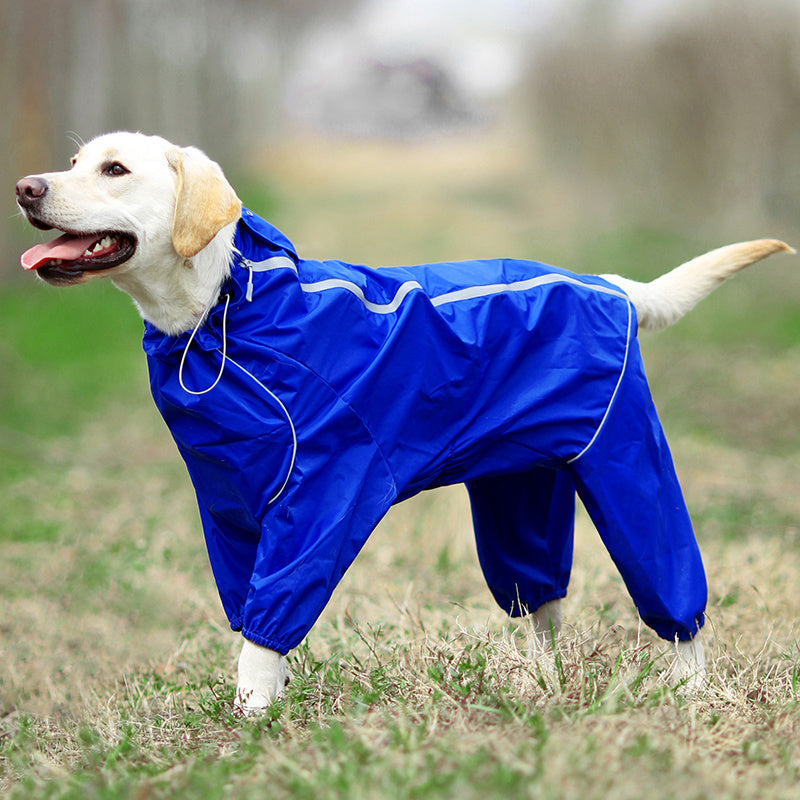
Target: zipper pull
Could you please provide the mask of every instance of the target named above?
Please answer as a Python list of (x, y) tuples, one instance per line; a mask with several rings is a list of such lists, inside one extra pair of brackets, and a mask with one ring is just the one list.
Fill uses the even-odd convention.
[(243, 258), (241, 265), (245, 267), (248, 271), (248, 281), (246, 289), (246, 301), (251, 302), (253, 298), (253, 271), (252, 264), (247, 260)]

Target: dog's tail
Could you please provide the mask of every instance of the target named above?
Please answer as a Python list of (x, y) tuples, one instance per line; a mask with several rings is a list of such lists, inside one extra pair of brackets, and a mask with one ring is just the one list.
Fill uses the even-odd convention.
[(797, 252), (792, 248), (779, 240), (763, 239), (724, 246), (700, 256), (647, 283), (639, 282), (613, 275), (601, 276), (606, 280), (618, 286), (626, 292), (636, 309), (640, 328), (653, 330), (666, 327), (676, 322), (716, 288), (740, 270), (777, 252)]

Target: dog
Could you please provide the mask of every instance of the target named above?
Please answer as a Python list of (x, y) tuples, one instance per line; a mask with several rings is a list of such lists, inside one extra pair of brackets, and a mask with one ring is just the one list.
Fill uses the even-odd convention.
[(243, 206), (218, 165), (196, 148), (176, 146), (159, 137), (117, 131), (81, 146), (69, 170), (25, 177), (16, 184), (17, 204), (32, 226), (62, 234), (23, 253), (20, 264), (51, 285), (68, 286), (106, 277), (131, 296), (143, 319), (152, 394), (184, 458), (196, 490), (206, 542), (222, 603), (233, 629), (243, 633), (234, 708), (242, 714), (258, 714), (283, 693), (289, 676), (284, 656), (304, 638), (367, 537), (391, 505), (424, 489), (463, 481), (469, 493), (481, 565), (494, 598), (511, 615), (529, 614), (542, 646), (558, 636), (570, 570), (576, 492), (587, 508), (645, 623), (674, 645), (673, 680), (699, 686), (706, 676), (701, 636), (707, 592), (703, 566), (668, 449), (644, 376), (635, 332), (669, 326), (736, 271), (790, 246), (771, 238), (726, 246), (692, 260), (647, 284), (612, 275), (586, 276), (531, 261), (507, 259), (373, 269), (338, 262), (301, 259), (285, 235)]

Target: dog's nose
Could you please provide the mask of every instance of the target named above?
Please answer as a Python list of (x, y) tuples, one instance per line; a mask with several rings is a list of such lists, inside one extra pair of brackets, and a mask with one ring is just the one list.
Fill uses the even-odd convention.
[(30, 207), (40, 200), (47, 192), (49, 187), (47, 181), (38, 176), (28, 176), (18, 181), (16, 185), (16, 192), (17, 202), (24, 207)]

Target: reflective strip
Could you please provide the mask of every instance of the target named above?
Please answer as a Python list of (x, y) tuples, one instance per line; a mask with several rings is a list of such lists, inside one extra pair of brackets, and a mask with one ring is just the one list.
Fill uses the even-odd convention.
[[(478, 285), (451, 291), (428, 298), (434, 307), (505, 293), (523, 292), (537, 287), (559, 283), (571, 284), (592, 291), (626, 300), (628, 315), (625, 353), (618, 380), (604, 414), (594, 434), (583, 450), (569, 460), (570, 464), (578, 460), (591, 448), (603, 429), (625, 375), (633, 328), (632, 322), (633, 308), (629, 296), (621, 289), (585, 282), (576, 277), (553, 273), (515, 282)], [(352, 282), (339, 279), (329, 279), (300, 285), (303, 292), (316, 293), (332, 289), (344, 289), (356, 296), (369, 311), (379, 314), (393, 314), (411, 291), (424, 288), (416, 281), (407, 281), (400, 285), (391, 302), (382, 304), (375, 303), (367, 299), (362, 288)], [(278, 256), (256, 263), (243, 260), (241, 264), (250, 270), (260, 272), (287, 267), (297, 273), (297, 266), (290, 258)], [(296, 455), (297, 441), (293, 423), (287, 409), (272, 392), (240, 365), (236, 364), (280, 404), (292, 429), (294, 448), (289, 472), (279, 492), (270, 502), (278, 498), (287, 484), (293, 468)]]
[(567, 283), (575, 285), (594, 291), (619, 297), (626, 300), (628, 299), (626, 294), (620, 290), (584, 282), (576, 278), (559, 274), (549, 274), (525, 280), (504, 284), (496, 284), (480, 285), (452, 291), (431, 298), (431, 302), (435, 306), (509, 292), (523, 292), (536, 287), (557, 283)]
[(323, 281), (307, 284), (300, 284), (302, 291), (309, 293), (314, 293), (337, 288), (344, 289), (355, 295), (369, 311), (379, 314), (391, 314), (397, 310), (408, 293), (416, 289), (422, 290), (422, 286), (416, 281), (408, 281), (401, 284), (391, 302), (383, 304), (377, 304), (367, 299), (362, 289), (355, 283), (338, 279), (329, 279)]
[[(534, 288), (557, 283), (568, 283), (592, 291), (617, 297), (628, 301), (628, 296), (620, 289), (585, 282), (576, 277), (553, 273), (515, 282), (478, 285), (454, 290), (429, 298), (431, 303), (435, 307), (466, 300), (476, 299), (504, 293), (527, 291)], [(387, 303), (376, 303), (367, 299), (363, 289), (354, 282), (334, 278), (310, 283), (300, 283), (300, 289), (307, 293), (317, 293), (332, 289), (343, 289), (355, 295), (370, 312), (381, 314), (395, 313), (408, 294), (415, 289), (423, 290), (421, 284), (414, 280), (407, 281), (400, 285), (392, 300)], [(277, 269), (287, 268), (297, 273), (297, 266), (293, 260), (284, 256), (275, 256), (260, 262), (251, 262), (245, 259), (241, 261), (242, 266), (255, 272), (265, 272)]]
[(275, 256), (260, 262), (252, 262), (246, 259), (242, 259), (241, 265), (255, 272), (265, 272), (277, 269), (288, 268), (297, 273), (297, 268), (295, 263), (291, 258), (284, 256)]

